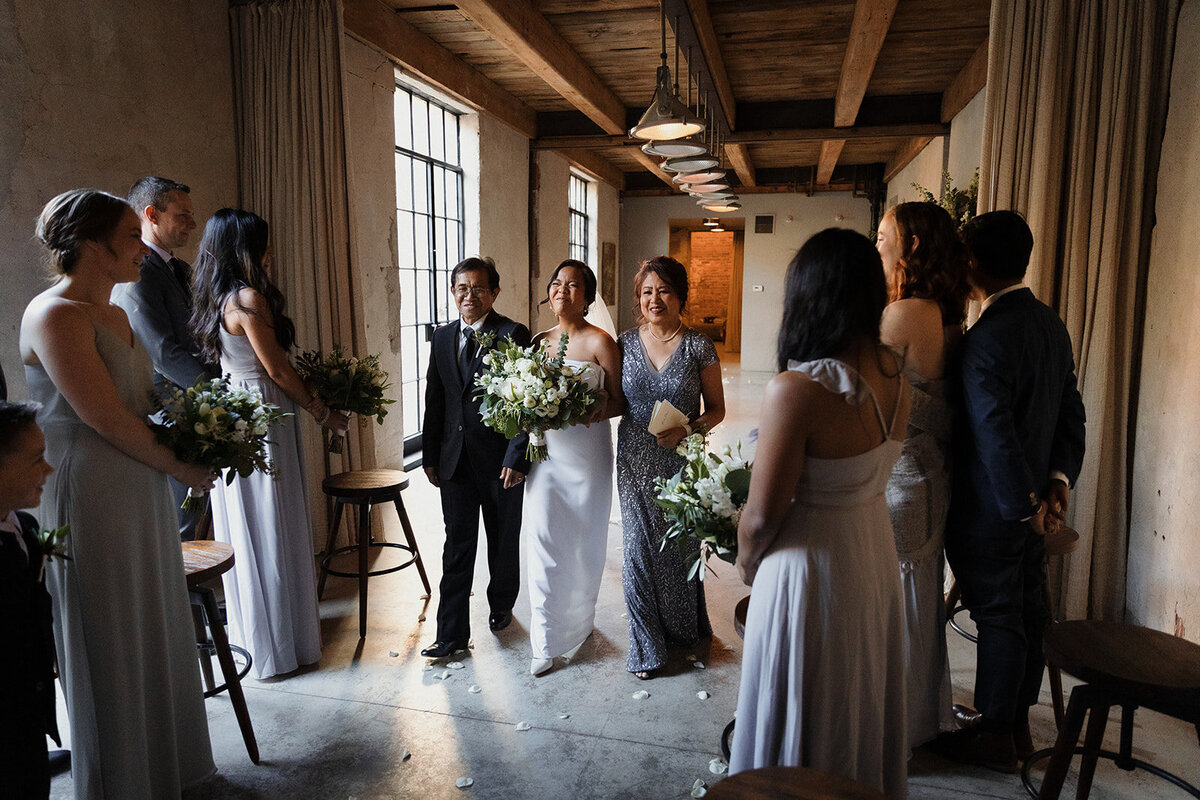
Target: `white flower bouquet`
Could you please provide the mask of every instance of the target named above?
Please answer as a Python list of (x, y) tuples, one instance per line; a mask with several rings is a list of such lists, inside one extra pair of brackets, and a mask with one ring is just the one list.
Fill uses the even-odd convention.
[[(176, 388), (165, 398), (154, 396), (155, 407), (161, 412), (162, 422), (151, 425), (158, 441), (169, 448), (181, 462), (206, 466), (216, 471), (226, 470), (225, 479), (228, 485), (239, 475), (245, 477), (257, 470), (270, 475), (277, 473), (267, 454), (267, 436), (270, 425), (286, 415), (279, 407), (265, 402), (257, 392), (232, 387), (228, 376), (209, 380), (199, 380), (187, 390)], [(207, 494), (195, 494), (190, 490), (181, 507), (187, 510), (203, 507)]]
[(698, 574), (703, 581), (704, 572), (701, 568), (713, 554), (730, 563), (736, 561), (738, 521), (748, 496), (752, 466), (742, 455), (740, 442), (736, 447), (725, 446), (719, 453), (708, 452), (704, 434), (696, 433), (685, 438), (676, 450), (688, 460), (678, 473), (670, 478), (655, 478), (655, 485), (658, 490), (656, 501), (670, 525), (659, 548), (664, 550), (669, 542), (674, 542), (685, 556), (693, 559), (688, 576), (689, 580)]
[[(482, 397), (481, 416), (485, 424), (510, 439), (526, 431), (529, 435), (526, 457), (533, 462), (545, 460), (548, 456), (544, 433), (548, 430), (562, 429), (590, 418), (598, 397), (585, 382), (590, 365), (575, 366), (566, 364), (564, 359), (569, 336), (564, 332), (560, 337), (556, 356), (536, 345), (522, 349), (509, 338), (483, 355), (484, 370), (476, 379), (476, 397)], [(477, 341), (485, 348), (492, 344), (491, 337), (480, 337)]]
[[(295, 366), (298, 373), (311, 390), (330, 409), (374, 417), (380, 425), (388, 412), (386, 407), (395, 401), (384, 396), (391, 385), (388, 381), (388, 373), (381, 368), (378, 355), (369, 355), (361, 358), (345, 356), (339, 345), (327, 356), (318, 351), (304, 352), (297, 357)], [(331, 436), (328, 446), (329, 453), (342, 453), (344, 434), (338, 432)]]

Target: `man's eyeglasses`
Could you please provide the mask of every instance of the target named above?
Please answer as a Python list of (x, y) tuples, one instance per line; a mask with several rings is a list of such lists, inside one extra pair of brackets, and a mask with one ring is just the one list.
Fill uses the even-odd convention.
[(477, 286), (457, 285), (452, 288), (452, 292), (455, 297), (462, 298), (466, 297), (468, 293), (477, 298), (479, 298), (491, 293), (491, 288), (483, 286)]

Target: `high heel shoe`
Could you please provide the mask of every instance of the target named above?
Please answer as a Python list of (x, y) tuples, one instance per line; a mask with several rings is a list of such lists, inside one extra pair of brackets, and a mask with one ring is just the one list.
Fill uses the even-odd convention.
[(568, 664), (572, 662), (577, 655), (584, 643), (586, 639), (562, 654), (561, 658), (564, 660), (564, 663)]
[(532, 658), (530, 670), (532, 676), (538, 676), (547, 672), (552, 668), (554, 663), (553, 659), (546, 659)]

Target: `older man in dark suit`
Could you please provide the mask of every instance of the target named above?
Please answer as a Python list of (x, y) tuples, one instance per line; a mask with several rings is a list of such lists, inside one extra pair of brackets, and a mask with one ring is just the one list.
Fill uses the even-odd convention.
[[(151, 251), (141, 261), (140, 279), (133, 283), (118, 284), (113, 290), (112, 301), (126, 311), (133, 329), (150, 355), (155, 369), (155, 388), (161, 395), (172, 386), (189, 387), (201, 376), (212, 377), (219, 373), (200, 361), (197, 347), (188, 330), (192, 301), (190, 266), (174, 252), (186, 246), (190, 234), (195, 228), (189, 186), (165, 178), (150, 176), (139, 179), (131, 187), (127, 200), (140, 217), (143, 241)], [(180, 510), (180, 535), (183, 540), (192, 540), (202, 513)], [(186, 496), (187, 488), (172, 478), (169, 483), (178, 503)]]
[(1068, 504), (1068, 487), (1078, 477), (1084, 452), (1085, 412), (1077, 386), (1070, 337), (1055, 311), (1038, 301), (1022, 283), (1034, 242), (1024, 218), (1011, 210), (982, 214), (964, 226), (963, 237), (968, 248), (973, 296), (982, 302), (982, 314), (963, 339), (961, 364), (962, 422), (956, 435), (956, 470), (946, 542), (948, 560), (962, 589), (962, 598), (979, 630), (975, 699), (980, 718), (977, 725), (939, 738), (937, 748), (953, 758), (1003, 771), (1016, 771), (1017, 757), (1026, 758), (1033, 749), (1028, 726), (1028, 709), (1037, 702), (1044, 666), (1042, 635), (1049, 616), (1043, 598), (1046, 529), (1060, 524)]
[(478, 343), (481, 335), (497, 340), (511, 337), (520, 347), (531, 344), (529, 329), (491, 309), (500, 291), (498, 273), (491, 259), (473, 257), (460, 262), (451, 272), (451, 288), (461, 319), (434, 331), (427, 377), (426, 404), (423, 425), (423, 467), (430, 481), (440, 488), (446, 531), (435, 643), (421, 652), (426, 657), (441, 658), (466, 647), (470, 638), (469, 605), (481, 510), (486, 534), (490, 579), (487, 594), (490, 610), (489, 627), (496, 632), (508, 626), (519, 588), (519, 545), (524, 477), (530, 466), (524, 455), (528, 437), (520, 436), (510, 441), (483, 424), (473, 380), (481, 371), (485, 348)]

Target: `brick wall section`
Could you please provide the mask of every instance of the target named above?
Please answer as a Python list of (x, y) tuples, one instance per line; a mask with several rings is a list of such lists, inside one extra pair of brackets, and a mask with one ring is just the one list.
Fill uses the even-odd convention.
[(689, 276), (689, 294), (687, 316), (689, 320), (701, 321), (705, 317), (727, 318), (730, 282), (733, 268), (734, 232), (727, 231), (722, 233), (695, 232), (691, 233), (691, 262), (688, 268)]

